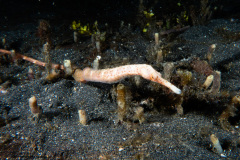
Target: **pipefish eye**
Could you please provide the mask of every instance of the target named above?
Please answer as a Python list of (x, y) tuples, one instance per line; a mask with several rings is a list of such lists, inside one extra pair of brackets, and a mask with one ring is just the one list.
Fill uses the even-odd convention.
[(155, 77), (153, 74), (150, 76), (152, 80), (156, 79), (156, 75)]

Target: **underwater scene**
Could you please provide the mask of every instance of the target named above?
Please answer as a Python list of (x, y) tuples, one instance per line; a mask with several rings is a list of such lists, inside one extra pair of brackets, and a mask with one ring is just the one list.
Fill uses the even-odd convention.
[(240, 26), (240, 0), (195, 0), (191, 1), (183, 0), (135, 0), (129, 1), (117, 0), (111, 1), (107, 0), (69, 1), (58, 0), (6, 1), (0, 0), (0, 129), (0, 159), (127, 159), (131, 160), (158, 159), (240, 159)]

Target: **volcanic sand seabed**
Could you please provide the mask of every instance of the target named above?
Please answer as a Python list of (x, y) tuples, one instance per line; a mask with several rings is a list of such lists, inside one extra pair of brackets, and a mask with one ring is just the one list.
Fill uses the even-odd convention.
[[(146, 107), (144, 112), (146, 120), (143, 124), (131, 120), (121, 123), (117, 123), (117, 104), (115, 99), (111, 97), (113, 84), (89, 83), (80, 83), (71, 78), (59, 78), (53, 81), (47, 81), (42, 74), (44, 70), (28, 62), (20, 60), (17, 65), (8, 59), (2, 59), (0, 69), (2, 83), (9, 81), (6, 93), (0, 95), (0, 109), (1, 117), (0, 121), (1, 131), (1, 157), (54, 158), (58, 157), (95, 159), (103, 157), (113, 159), (128, 159), (135, 158), (158, 159), (217, 159), (221, 157), (212, 147), (209, 135), (214, 134), (218, 137), (227, 157), (236, 159), (240, 156), (239, 139), (239, 110), (231, 124), (233, 129), (229, 131), (223, 130), (217, 119), (230, 101), (225, 99), (221, 100), (218, 96), (208, 99), (208, 101), (200, 100), (196, 97), (186, 98), (182, 105), (184, 111), (183, 115), (169, 113), (164, 104), (171, 103), (169, 98), (162, 104), (154, 104), (154, 109)], [(240, 44), (239, 39), (230, 39), (227, 32), (219, 35), (218, 28), (228, 27), (231, 33), (239, 33), (240, 23), (219, 19), (211, 21), (207, 26), (195, 26), (178, 35), (177, 40), (173, 42), (171, 52), (163, 58), (165, 62), (173, 62), (188, 61), (189, 58), (196, 57), (203, 59), (208, 51), (211, 44), (216, 44), (216, 49), (213, 54), (210, 64), (214, 70), (221, 71), (221, 92), (226, 91), (238, 94), (240, 85), (239, 80), (240, 60), (239, 62)], [(152, 64), (146, 59), (146, 48), (151, 44), (139, 32), (121, 34), (126, 40), (122, 40), (118, 46), (118, 53), (107, 47), (103, 52), (100, 67), (104, 68), (118, 66), (127, 63), (133, 64), (140, 63)], [(77, 43), (73, 43), (71, 30), (64, 33), (64, 28), (57, 28), (53, 36), (55, 47), (50, 52), (52, 62), (60, 64), (66, 59), (70, 60), (82, 69), (90, 65), (95, 57), (91, 55), (90, 38), (85, 39)], [(8, 49), (15, 49), (25, 55), (43, 61), (44, 57), (41, 52), (42, 47), (39, 43), (39, 38), (35, 36), (37, 25), (29, 23), (17, 26), (0, 32), (0, 37), (6, 36), (6, 45)], [(131, 89), (132, 97), (139, 94), (139, 101), (149, 98), (151, 93), (155, 97), (169, 95), (178, 96), (161, 88), (159, 92), (152, 91), (149, 82), (144, 79), (138, 89), (130, 78), (120, 81)], [(38, 123), (34, 122), (28, 104), (28, 99), (34, 95), (37, 99), (38, 105), (43, 108), (43, 114)], [(86, 126), (79, 124), (78, 109), (86, 110), (88, 121)], [(28, 75), (29, 67), (33, 68), (35, 79), (29, 80)], [(69, 39), (66, 44), (61, 42), (65, 39)], [(56, 31), (62, 31), (59, 36)], [(230, 65), (230, 68), (225, 67)]]

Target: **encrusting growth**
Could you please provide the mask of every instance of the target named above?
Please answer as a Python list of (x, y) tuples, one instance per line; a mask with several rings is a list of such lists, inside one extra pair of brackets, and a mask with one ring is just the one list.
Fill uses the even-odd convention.
[(129, 76), (139, 75), (146, 79), (151, 81), (156, 82), (165, 86), (172, 90), (173, 92), (177, 94), (181, 94), (181, 90), (179, 89), (168, 81), (162, 78), (161, 73), (158, 72), (149, 65), (145, 64), (136, 64), (134, 65), (126, 65), (114, 68), (95, 70), (90, 68), (86, 68), (82, 70), (78, 69), (76, 69), (74, 74), (73, 75), (74, 79), (77, 81), (83, 82), (88, 81), (98, 82), (107, 83), (114, 83), (119, 81)]

